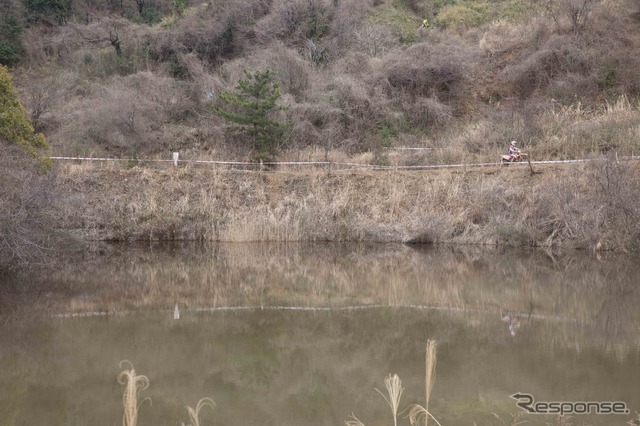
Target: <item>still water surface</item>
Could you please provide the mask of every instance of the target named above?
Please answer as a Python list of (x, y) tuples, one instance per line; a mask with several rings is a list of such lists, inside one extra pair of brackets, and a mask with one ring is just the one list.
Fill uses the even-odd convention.
[[(317, 245), (234, 244), (210, 246), (185, 245), (132, 247), (100, 246), (80, 260), (66, 261), (33, 277), (4, 282), (0, 330), (0, 425), (122, 425), (122, 386), (116, 382), (120, 360), (131, 360), (138, 374), (147, 375), (151, 386), (140, 393), (153, 401), (140, 406), (138, 425), (178, 425), (189, 420), (185, 405), (194, 407), (200, 398), (211, 397), (217, 404), (215, 410), (203, 408), (200, 425), (342, 425), (353, 413), (367, 425), (394, 425), (390, 410), (376, 388), (384, 391), (384, 377), (397, 372), (405, 388), (399, 409), (424, 401), (424, 352), (427, 339), (438, 340), (436, 378), (429, 408), (442, 425), (506, 425), (521, 411), (509, 396), (517, 392), (531, 393), (539, 401), (625, 401), (630, 415), (574, 416), (568, 424), (625, 425), (640, 409), (640, 265), (637, 258), (620, 257), (598, 258), (581, 252), (555, 256), (538, 252), (506, 252), (484, 249), (406, 247), (401, 245)], [(553, 416), (519, 415), (526, 424), (559, 424)], [(398, 425), (409, 425), (409, 420), (400, 415)], [(176, 304), (181, 318), (173, 319)]]

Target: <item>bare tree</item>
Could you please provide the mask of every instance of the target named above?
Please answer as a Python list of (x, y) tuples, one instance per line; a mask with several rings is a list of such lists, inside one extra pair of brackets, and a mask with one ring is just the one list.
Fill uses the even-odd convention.
[(64, 89), (70, 85), (71, 81), (70, 77), (51, 73), (51, 71), (37, 70), (30, 69), (16, 78), (25, 106), (29, 112), (33, 127), (36, 133), (42, 132), (46, 126), (43, 122), (43, 118), (54, 110), (60, 99), (63, 94)]
[(556, 25), (561, 26), (564, 19), (568, 20), (572, 30), (575, 33), (579, 33), (585, 29), (590, 20), (593, 8), (597, 0), (547, 0), (546, 5), (546, 9), (556, 24)]
[(75, 27), (74, 28), (79, 37), (85, 42), (102, 46), (111, 45), (114, 49), (117, 56), (122, 56), (122, 52), (121, 41), (119, 33), (120, 22), (117, 20), (107, 20), (100, 22), (83, 27), (85, 28)]
[(143, 16), (144, 9), (146, 2), (145, 0), (135, 0), (135, 4), (136, 2), (138, 12), (141, 17)]
[(39, 173), (40, 166), (38, 161), (16, 146), (8, 145), (0, 139), (4, 154), (0, 159), (0, 242), (0, 272), (17, 268), (41, 259), (50, 249), (52, 245), (52, 227), (49, 222), (49, 212), (52, 200), (52, 191), (53, 175)]
[(367, 24), (355, 31), (354, 36), (355, 43), (359, 51), (365, 52), (374, 57), (387, 53), (397, 45), (397, 40), (387, 26), (372, 24)]

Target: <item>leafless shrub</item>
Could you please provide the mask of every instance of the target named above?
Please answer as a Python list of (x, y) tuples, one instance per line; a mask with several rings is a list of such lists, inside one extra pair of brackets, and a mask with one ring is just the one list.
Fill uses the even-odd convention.
[(478, 46), (487, 56), (496, 61), (498, 66), (503, 65), (504, 59), (508, 59), (523, 49), (528, 49), (541, 43), (548, 39), (550, 31), (546, 20), (542, 19), (533, 19), (524, 25), (515, 25), (507, 22), (499, 21), (491, 24), (482, 34), (479, 38)]
[(204, 65), (197, 55), (193, 53), (180, 53), (176, 55), (174, 63), (178, 65), (184, 74), (185, 78), (187, 76), (193, 80), (203, 82), (207, 80), (207, 72)]
[(363, 82), (359, 81), (352, 77), (344, 75), (334, 77), (325, 87), (322, 95), (328, 99), (328, 103), (334, 107), (339, 109), (341, 113), (340, 122), (342, 130), (342, 139), (352, 139), (358, 142), (354, 143), (361, 148), (363, 142), (367, 141), (366, 134), (384, 121), (386, 113), (383, 105), (378, 104), (374, 105)]
[(303, 103), (292, 106), (288, 112), (291, 119), (295, 124), (291, 130), (291, 138), (298, 146), (313, 145), (321, 146), (325, 152), (325, 158), (330, 150), (338, 146), (343, 134), (341, 122), (342, 120), (342, 110), (324, 103), (315, 102), (313, 103)]
[(52, 192), (53, 174), (44, 174), (41, 168), (42, 164), (20, 148), (0, 140), (3, 154), (0, 158), (0, 223), (0, 272), (17, 268), (42, 259), (53, 246), (54, 238), (53, 227), (50, 222), (49, 211), (52, 201)]
[(377, 72), (372, 64), (371, 58), (367, 55), (361, 52), (350, 52), (338, 59), (332, 64), (331, 69), (326, 71), (334, 75), (343, 74), (351, 75), (355, 78), (365, 79)]
[(398, 55), (390, 55), (385, 58), (385, 71), (389, 85), (395, 94), (402, 93), (408, 96), (436, 96), (440, 98), (455, 98), (460, 94), (455, 91), (460, 88), (467, 72), (471, 72), (478, 60), (477, 55), (473, 52), (459, 45), (454, 41), (450, 41), (436, 47), (427, 43), (416, 44)]
[(91, 22), (113, 14), (124, 16), (124, 0), (109, 1), (91, 0), (75, 0), (74, 5), (75, 13), (78, 20), (83, 20), (85, 25)]
[(55, 136), (60, 139), (80, 146), (67, 146), (67, 149), (79, 149), (82, 145), (99, 148), (112, 155), (133, 154), (166, 150), (176, 142), (172, 138), (171, 126), (164, 128), (169, 123), (184, 119), (194, 112), (201, 100), (200, 87), (176, 81), (170, 78), (160, 78), (150, 73), (139, 73), (126, 77), (117, 77), (104, 86), (94, 88), (89, 96), (71, 101), (66, 106), (68, 110), (68, 119)]
[(69, 57), (80, 45), (77, 35), (69, 26), (54, 27), (43, 29), (38, 26), (32, 26), (24, 29), (22, 36), (22, 43), (24, 47), (24, 53), (21, 59), (22, 65), (40, 65), (49, 61), (64, 63)]
[(34, 130), (37, 133), (46, 131), (48, 124), (55, 121), (52, 116), (54, 111), (59, 103), (63, 101), (66, 93), (73, 83), (74, 77), (69, 74), (57, 73), (50, 70), (46, 71), (41, 69), (28, 69), (23, 73), (19, 73), (15, 79), (17, 88), (19, 86), (23, 96), (21, 97), (25, 106), (29, 113)]
[(596, 0), (547, 0), (546, 7), (548, 12), (558, 27), (562, 27), (567, 24), (572, 32), (579, 33), (584, 30), (589, 23)]
[(640, 194), (640, 182), (637, 163), (620, 162), (612, 155), (604, 160), (592, 162), (586, 176), (589, 184), (594, 185), (592, 196), (593, 207), (586, 211), (592, 222), (592, 229), (600, 232), (589, 241), (592, 248), (617, 249), (637, 249), (640, 239), (640, 225), (637, 219), (640, 215), (640, 199), (635, 195)]
[(432, 0), (406, 0), (407, 6), (415, 13), (420, 16), (427, 16), (428, 13), (432, 11), (434, 6)]
[(364, 52), (374, 57), (383, 55), (398, 47), (398, 41), (388, 26), (372, 24), (367, 24), (360, 27), (354, 34), (354, 47), (360, 52)]
[(436, 99), (432, 98), (421, 98), (409, 99), (402, 99), (400, 103), (403, 111), (408, 121), (420, 128), (426, 128), (432, 125), (441, 125), (446, 123), (453, 118), (452, 109), (448, 106), (441, 103)]
[(554, 72), (558, 65), (557, 61), (558, 59), (554, 52), (550, 50), (544, 50), (535, 52), (524, 61), (513, 66), (507, 68), (504, 73), (506, 80), (514, 86), (517, 94), (521, 96), (528, 96), (536, 90), (548, 84), (554, 76)]
[(329, 43), (321, 40), (317, 42), (308, 38), (304, 43), (303, 49), (303, 53), (306, 60), (311, 64), (314, 69), (320, 68), (324, 65), (330, 61), (332, 53)]
[(354, 33), (364, 25), (369, 25), (366, 18), (371, 8), (370, 0), (365, 1), (361, 0), (342, 0), (337, 4), (333, 20), (331, 24), (331, 35), (335, 41), (336, 54), (342, 54), (353, 47)]
[[(635, 11), (631, 13), (631, 16), (634, 20), (639, 21), (640, 21), (640, 1), (636, 0), (633, 1)], [(640, 415), (639, 418), (640, 420)]]
[(261, 49), (254, 57), (255, 65), (247, 68), (254, 68), (258, 67), (270, 69), (274, 71), (279, 82), (282, 92), (293, 95), (297, 100), (302, 99), (306, 94), (309, 84), (310, 74), (311, 70), (308, 63), (294, 50), (287, 48), (283, 43), (276, 43), (276, 45)]
[(195, 52), (200, 59), (209, 65), (219, 65), (223, 60), (237, 56), (251, 44), (255, 44), (255, 33), (252, 25), (269, 10), (268, 2), (264, 0), (251, 0), (245, 1), (232, 0), (223, 2), (208, 2), (196, 6), (195, 12), (189, 14), (178, 21), (176, 27), (171, 29), (159, 45), (154, 48), (155, 54), (162, 58), (171, 57), (178, 53), (186, 53)]
[(540, 179), (533, 186), (509, 187), (501, 184), (499, 180), (491, 180), (480, 186), (472, 185), (473, 189), (466, 194), (466, 217), (470, 222), (483, 228), (499, 242), (504, 244), (550, 246), (559, 245), (598, 250), (633, 250), (637, 248), (640, 228), (633, 218), (640, 214), (640, 204), (636, 198), (630, 195), (640, 192), (640, 183), (637, 177), (636, 165), (616, 161), (613, 156), (606, 160), (595, 161), (583, 169), (576, 169), (564, 175)]
[(395, 89), (413, 95), (431, 96), (440, 92), (445, 92), (449, 90), (449, 87), (461, 78), (459, 71), (451, 64), (443, 64), (440, 66), (433, 66), (425, 69), (418, 65), (413, 65), (408, 63), (394, 65), (388, 72), (389, 85)]
[(85, 26), (74, 26), (73, 28), (76, 32), (79, 38), (84, 42), (102, 47), (107, 46), (111, 46), (119, 57), (122, 55), (122, 44), (123, 40), (121, 36), (123, 27), (129, 24), (127, 21), (115, 19), (104, 19)]
[(280, 39), (290, 45), (297, 46), (302, 46), (306, 40), (318, 40), (329, 34), (335, 8), (333, 2), (326, 0), (275, 0), (269, 14), (256, 23), (255, 29), (257, 37), (262, 40)]
[[(210, 64), (217, 64), (225, 58), (242, 49), (242, 38), (232, 16), (222, 16), (217, 19), (205, 19), (206, 15), (194, 14), (180, 21), (175, 40), (165, 38), (165, 44), (155, 49), (160, 59), (169, 57), (177, 50), (191, 51), (196, 52), (199, 58)], [(180, 44), (176, 46), (176, 42)]]
[(502, 76), (514, 89), (521, 96), (528, 96), (536, 90), (549, 85), (554, 79), (572, 73), (587, 72), (592, 62), (591, 55), (574, 37), (554, 35), (543, 45), (538, 49), (530, 53), (519, 61), (504, 69)]
[(296, 120), (290, 130), (290, 138), (291, 142), (288, 150), (293, 151), (298, 150), (306, 146), (315, 145), (320, 145), (323, 139), (322, 137), (321, 130), (308, 121), (302, 120)]

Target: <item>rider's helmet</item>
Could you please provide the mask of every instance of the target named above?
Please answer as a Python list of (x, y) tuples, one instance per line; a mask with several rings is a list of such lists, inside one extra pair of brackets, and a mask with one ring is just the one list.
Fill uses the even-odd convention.
[(518, 144), (517, 143), (516, 141), (512, 141), (511, 144), (512, 145), (514, 146)]

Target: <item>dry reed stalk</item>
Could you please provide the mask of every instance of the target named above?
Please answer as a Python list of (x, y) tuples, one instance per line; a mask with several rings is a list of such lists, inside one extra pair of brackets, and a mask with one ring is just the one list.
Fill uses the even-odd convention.
[(124, 426), (136, 426), (139, 406), (147, 400), (152, 401), (148, 397), (144, 399), (138, 404), (138, 396), (140, 391), (147, 389), (150, 383), (148, 378), (143, 375), (137, 375), (131, 362), (126, 360), (122, 360), (119, 365), (122, 368), (123, 363), (127, 363), (131, 366), (131, 370), (124, 370), (119, 373), (117, 379), (119, 383), (126, 386), (123, 395), (123, 408), (124, 406), (123, 423)]
[[(186, 425), (187, 426), (200, 426), (199, 419), (199, 413), (202, 408), (206, 406), (210, 406), (213, 411), (215, 408), (215, 402), (210, 398), (206, 397), (199, 400), (194, 410), (192, 407), (186, 406), (191, 421), (192, 422)], [(185, 426), (186, 423), (182, 423), (182, 426)]]
[[(428, 412), (429, 407), (429, 403), (430, 397), (435, 379), (436, 351), (436, 341), (432, 339), (428, 339), (426, 348), (425, 365), (425, 408)], [(425, 417), (425, 425), (429, 424), (428, 423), (428, 417)]]
[(385, 380), (385, 386), (387, 390), (389, 397), (387, 398), (380, 390), (376, 389), (383, 397), (386, 400), (392, 411), (394, 420), (394, 426), (397, 426), (397, 415), (399, 403), (402, 394), (404, 390), (402, 386), (401, 381), (397, 374), (392, 375), (390, 374)]
[(353, 413), (351, 416), (353, 420), (349, 420), (345, 421), (346, 426), (365, 426)]
[(431, 392), (433, 387), (433, 383), (435, 379), (436, 351), (437, 342), (433, 339), (428, 339), (426, 349), (425, 365), (426, 369), (425, 374), (425, 405), (424, 407), (418, 404), (414, 404), (410, 409), (409, 416), (411, 424), (413, 425), (419, 422), (422, 417), (424, 417), (425, 426), (427, 426), (429, 417), (433, 419), (438, 426), (441, 426), (437, 419), (428, 411)]
[[(511, 418), (510, 422), (508, 426), (518, 426), (527, 422), (526, 420), (522, 421), (520, 420), (523, 416), (524, 418), (524, 413), (521, 412), (514, 415), (515, 414), (510, 414)], [(501, 419), (497, 414), (492, 412), (492, 413), (503, 425), (507, 426), (506, 422)]]

